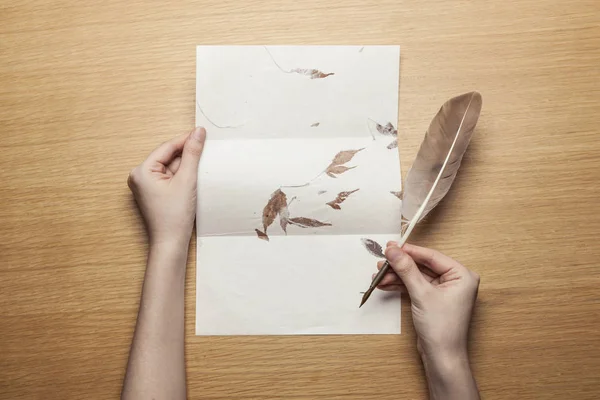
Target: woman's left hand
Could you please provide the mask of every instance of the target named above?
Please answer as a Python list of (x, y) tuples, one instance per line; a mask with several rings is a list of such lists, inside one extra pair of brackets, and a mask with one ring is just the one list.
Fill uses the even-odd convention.
[(206, 133), (204, 128), (198, 127), (190, 133), (182, 135), (164, 143), (152, 152), (145, 161), (133, 169), (129, 175), (128, 184), (133, 193), (145, 221), (151, 246), (165, 244), (188, 245), (191, 237), (196, 211), (198, 165), (205, 141)]

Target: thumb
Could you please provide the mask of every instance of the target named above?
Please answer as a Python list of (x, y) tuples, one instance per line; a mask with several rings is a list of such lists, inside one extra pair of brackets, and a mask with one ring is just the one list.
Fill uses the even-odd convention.
[(412, 258), (399, 247), (391, 245), (387, 247), (385, 251), (386, 257), (395, 273), (400, 277), (407, 289), (411, 297), (419, 297), (422, 292), (427, 288), (428, 283), (422, 275), (419, 269)]
[(197, 176), (197, 171), (199, 162), (203, 149), (206, 136), (206, 130), (202, 127), (197, 127), (191, 132), (186, 141), (182, 152), (181, 161), (179, 172), (186, 176), (190, 176), (194, 177)]

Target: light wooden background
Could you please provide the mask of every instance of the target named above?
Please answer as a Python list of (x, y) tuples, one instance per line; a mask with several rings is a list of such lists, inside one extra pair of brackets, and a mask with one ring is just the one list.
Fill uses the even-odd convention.
[[(111, 399), (119, 395), (143, 277), (146, 247), (142, 225), (125, 183), (128, 171), (159, 143), (194, 126), (195, 44), (400, 44), (402, 48), (399, 129), (403, 170), (408, 168), (431, 117), (447, 98), (475, 88), (483, 94), (484, 106), (477, 132), (453, 191), (412, 240), (442, 250), (478, 272), (482, 279), (471, 339), (473, 369), (485, 399), (598, 399), (600, 368), (600, 194), (598, 181), (600, 161), (600, 3), (596, 0), (423, 1), (415, 0), (358, 1), (146, 1), (4, 0), (0, 6), (0, 393), (2, 399)], [(404, 302), (402, 336), (266, 337), (194, 337), (195, 261), (190, 253), (186, 301), (186, 332), (189, 397), (195, 399), (414, 399), (426, 397), (425, 382), (416, 351), (408, 304)]]

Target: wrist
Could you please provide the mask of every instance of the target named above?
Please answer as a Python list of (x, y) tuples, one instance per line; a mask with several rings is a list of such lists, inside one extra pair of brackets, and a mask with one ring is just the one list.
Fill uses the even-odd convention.
[(448, 351), (441, 350), (436, 353), (432, 352), (425, 354), (421, 354), (421, 358), (427, 373), (432, 373), (439, 377), (444, 379), (448, 378), (451, 379), (454, 375), (466, 372), (470, 372), (470, 365), (468, 355), (466, 350)]
[(467, 351), (461, 351), (459, 352), (450, 352), (435, 354), (422, 355), (422, 360), (426, 374), (431, 399), (459, 399), (464, 400), (479, 399), (477, 387), (471, 371)]
[(189, 245), (189, 241), (168, 240), (170, 241), (151, 241), (149, 248), (149, 259), (153, 259), (158, 260), (162, 263), (181, 265), (185, 267)]
[(189, 247), (191, 236), (191, 234), (176, 235), (167, 232), (163, 233), (149, 233), (149, 244), (151, 249), (159, 249), (162, 251), (166, 251), (171, 252), (183, 250), (187, 251)]
[(422, 359), (426, 358), (432, 361), (442, 361), (442, 359), (448, 359), (446, 360), (461, 358), (468, 358), (467, 344), (465, 340), (440, 341), (424, 340), (420, 338), (418, 339), (417, 347), (419, 354)]

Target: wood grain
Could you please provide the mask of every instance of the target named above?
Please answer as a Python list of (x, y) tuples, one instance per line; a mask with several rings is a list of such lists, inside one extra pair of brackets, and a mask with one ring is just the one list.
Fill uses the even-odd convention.
[[(484, 96), (483, 114), (455, 187), (414, 238), (417, 243), (438, 248), (477, 271), (483, 277), (470, 341), (474, 368), (484, 399), (598, 399), (597, 377), (600, 370), (599, 215), (598, 169), (600, 157), (600, 5), (596, 0), (475, 2), (431, 0), (335, 1), (131, 1), (17, 0), (0, 5), (0, 192), (0, 397), (7, 399), (109, 399), (119, 395), (143, 279), (146, 246), (142, 225), (125, 183), (128, 171), (159, 143), (194, 126), (195, 44), (398, 44), (402, 45), (399, 139), (403, 170), (408, 168), (431, 117), (447, 98), (477, 88)], [(202, 338), (194, 336), (194, 254), (190, 253), (186, 300), (186, 329), (189, 396), (194, 399), (409, 399), (426, 397), (424, 375), (416, 353), (408, 302), (403, 305), (403, 336), (265, 337)]]

